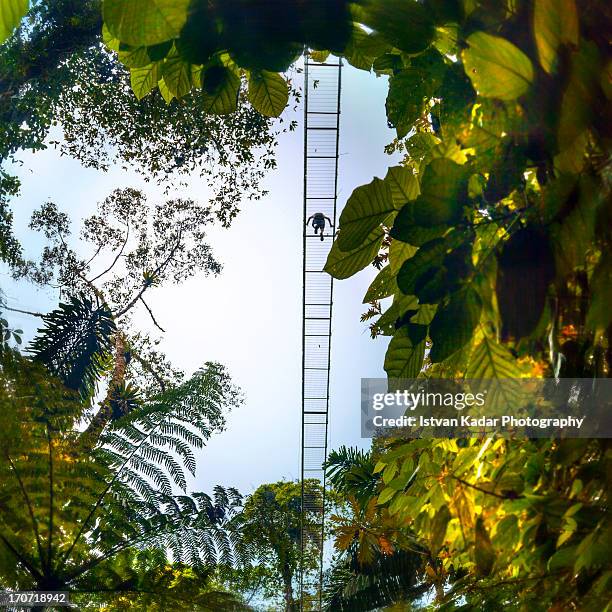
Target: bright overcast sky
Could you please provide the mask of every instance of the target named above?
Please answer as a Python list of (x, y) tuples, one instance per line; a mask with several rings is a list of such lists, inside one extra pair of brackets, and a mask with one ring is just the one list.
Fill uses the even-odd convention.
[[(215, 484), (234, 486), (246, 494), (263, 482), (299, 478), (301, 410), (302, 250), (302, 114), (298, 111), (299, 130), (281, 136), (277, 151), (278, 167), (265, 181), (270, 194), (259, 202), (247, 203), (229, 230), (212, 229), (209, 240), (224, 270), (218, 278), (194, 278), (180, 286), (151, 290), (147, 301), (166, 332), (161, 347), (176, 366), (190, 373), (207, 361), (219, 361), (227, 366), (235, 382), (245, 393), (245, 404), (229, 414), (227, 431), (215, 436), (200, 453), (195, 489), (208, 489)], [(331, 373), (330, 446), (350, 445), (369, 446), (369, 440), (361, 440), (359, 422), (360, 378), (385, 376), (382, 368), (386, 339), (372, 340), (359, 318), (365, 308), (360, 302), (376, 271), (372, 267), (349, 280), (335, 283)], [(55, 202), (77, 222), (95, 209), (95, 205), (117, 187), (138, 187), (157, 200), (167, 199), (160, 190), (137, 175), (113, 169), (106, 174), (83, 168), (74, 160), (62, 158), (53, 150), (23, 157), (24, 165), (17, 170), (23, 181), (22, 196), (14, 203), (16, 232), (32, 258), (41, 248), (40, 238), (26, 229), (31, 212), (48, 199)], [(339, 209), (355, 187), (377, 176), (383, 178), (392, 160), (382, 149), (394, 136), (386, 124), (384, 105), (388, 81), (349, 67), (344, 68), (340, 144)], [(47, 312), (56, 305), (57, 293), (11, 282), (4, 270), (0, 279), (10, 306)], [(39, 322), (11, 312), (11, 325), (23, 328), (29, 341)], [(206, 201), (197, 180), (181, 195)], [(155, 332), (146, 313), (137, 313), (134, 326)]]

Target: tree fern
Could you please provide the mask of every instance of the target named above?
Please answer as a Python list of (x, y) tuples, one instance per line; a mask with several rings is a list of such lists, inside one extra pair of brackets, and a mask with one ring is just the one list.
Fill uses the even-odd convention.
[(95, 305), (92, 300), (81, 294), (70, 297), (68, 302), (60, 304), (58, 308), (44, 317), (45, 326), (38, 330), (37, 336), (28, 348), (35, 361), (44, 364), (50, 372), (62, 381), (66, 387), (80, 392), (84, 398), (91, 398), (95, 393), (99, 379), (107, 366), (105, 362), (111, 348), (111, 337), (116, 327), (107, 304)]

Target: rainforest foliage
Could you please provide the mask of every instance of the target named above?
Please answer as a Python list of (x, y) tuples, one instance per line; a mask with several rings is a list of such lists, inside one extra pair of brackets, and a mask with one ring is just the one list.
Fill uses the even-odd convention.
[[(388, 150), (402, 152), (403, 162), (356, 189), (347, 201), (325, 270), (338, 279), (347, 278), (373, 263), (380, 271), (365, 297), (372, 334), (391, 337), (384, 365), (389, 377), (507, 378), (537, 376), (608, 377), (612, 361), (610, 155), (612, 57), (609, 44), (612, 10), (601, 0), (362, 0), (351, 3), (341, 0), (259, 2), (246, 0), (104, 0), (102, 36), (112, 58), (126, 67), (136, 100), (164, 100), (169, 116), (186, 101), (198, 113), (233, 117), (245, 100), (262, 115), (280, 117), (288, 102), (291, 86), (283, 75), (307, 46), (317, 61), (334, 52), (356, 67), (388, 79), (387, 117), (397, 136)], [(607, 440), (432, 440), (376, 442), (370, 455), (337, 457), (330, 463), (336, 486), (350, 501), (350, 511), (338, 515), (336, 545), (339, 552), (328, 595), (331, 609), (352, 609), (351, 597), (370, 588), (372, 606), (391, 605), (433, 589), (437, 609), (609, 610), (611, 586), (609, 500), (612, 451)], [(8, 0), (0, 15), (0, 36), (8, 36), (27, 6), (22, 1)], [(383, 587), (383, 573), (402, 575), (409, 566), (411, 577)]]
[[(608, 376), (610, 363), (610, 181), (610, 10), (602, 1), (538, 0), (527, 2), (367, 0), (345, 3), (158, 2), (153, 12), (119, 0), (105, 0), (106, 41), (131, 68), (134, 91), (141, 97), (157, 86), (168, 101), (196, 88), (210, 112), (231, 113), (244, 82), (250, 102), (263, 113), (278, 116), (285, 106), (287, 86), (277, 73), (287, 68), (305, 44), (319, 60), (334, 51), (356, 67), (388, 77), (387, 118), (398, 134), (390, 149), (404, 152), (403, 163), (354, 191), (340, 216), (340, 229), (325, 269), (336, 278), (347, 278), (374, 261), (381, 271), (365, 297), (373, 335), (392, 335), (384, 366), (390, 377), (439, 376), (443, 377)], [(607, 497), (610, 456), (606, 441), (498, 441), (492, 440), (394, 442), (376, 450), (377, 463), (367, 476), (375, 481), (355, 516), (378, 524), (340, 530), (337, 545), (347, 549), (357, 537), (361, 545), (389, 552), (404, 546), (393, 534), (406, 528), (427, 552), (426, 570), (441, 605), (543, 607), (578, 605), (602, 610), (612, 577), (605, 547), (610, 537)], [(150, 53), (165, 47), (163, 59)], [(381, 303), (391, 296), (392, 304), (383, 310)], [(390, 536), (379, 532), (387, 524)]]

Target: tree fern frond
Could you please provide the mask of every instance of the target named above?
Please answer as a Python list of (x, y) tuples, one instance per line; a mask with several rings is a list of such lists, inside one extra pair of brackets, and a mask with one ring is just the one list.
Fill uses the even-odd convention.
[(96, 305), (83, 294), (70, 297), (68, 303), (63, 303), (55, 310), (44, 317), (45, 326), (38, 330), (37, 336), (29, 346), (29, 351), (35, 361), (44, 364), (51, 373), (59, 378), (68, 388), (80, 392), (83, 398), (88, 400), (95, 394), (98, 381), (107, 367), (106, 360), (111, 348), (111, 337), (116, 328), (110, 310), (106, 304)]

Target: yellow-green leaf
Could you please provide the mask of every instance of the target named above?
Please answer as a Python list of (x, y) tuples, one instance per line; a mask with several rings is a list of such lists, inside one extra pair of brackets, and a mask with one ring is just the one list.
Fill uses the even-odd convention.
[(192, 69), (191, 65), (178, 56), (171, 56), (162, 65), (162, 71), (163, 79), (168, 89), (175, 97), (180, 98), (186, 95), (191, 91), (193, 83), (192, 80)]
[(402, 327), (396, 333), (389, 344), (385, 358), (384, 364), (384, 368), (389, 378), (394, 379), (409, 379), (417, 377), (422, 368), (425, 351), (425, 340), (424, 338), (416, 344), (410, 339), (407, 327)]
[(166, 104), (170, 104), (174, 98), (174, 94), (170, 91), (163, 78), (158, 82), (158, 87), (161, 94)]
[(468, 37), (467, 42), (469, 47), (462, 52), (462, 56), (466, 72), (479, 95), (488, 98), (496, 98), (502, 100), (513, 100), (526, 93), (534, 77), (533, 66), (528, 56), (506, 39), (481, 32), (477, 32)]
[(375, 178), (369, 184), (358, 187), (353, 191), (339, 218), (340, 232), (337, 239), (338, 248), (345, 252), (358, 248), (368, 237), (372, 230), (384, 222), (396, 210), (394, 202), (389, 186), (379, 178)]
[(137, 68), (131, 69), (131, 86), (138, 100), (142, 99), (152, 91), (156, 87), (161, 75), (160, 74), (159, 65), (157, 62), (141, 68)]
[(341, 251), (338, 246), (338, 242), (336, 240), (330, 252), (324, 270), (335, 278), (340, 279), (348, 278), (354, 274), (367, 266), (374, 260), (380, 249), (384, 235), (384, 231), (381, 227), (377, 227), (371, 232), (366, 241), (357, 248), (351, 251)]
[(399, 208), (409, 200), (414, 200), (419, 194), (419, 182), (412, 169), (405, 166), (390, 167), (385, 177), (384, 181), (389, 187), (396, 208)]
[(383, 489), (378, 498), (378, 504), (381, 505), (389, 501), (397, 492), (397, 490), (391, 487), (387, 487)]
[(13, 32), (19, 25), (22, 19), (28, 11), (29, 7), (29, 0), (0, 0), (0, 43), (4, 42)]
[(219, 115), (228, 114), (236, 111), (241, 82), (240, 77), (236, 72), (229, 67), (220, 64), (216, 64), (204, 70), (202, 78), (202, 92), (204, 108), (208, 112)]
[(385, 266), (378, 274), (372, 282), (365, 295), (363, 301), (364, 304), (377, 300), (381, 300), (394, 294), (398, 290), (394, 275), (391, 270), (390, 266)]
[(173, 39), (178, 37), (187, 20), (191, 0), (104, 0), (103, 7), (103, 17), (106, 25), (111, 33), (123, 42), (135, 47), (153, 45)]
[(578, 45), (579, 29), (577, 9), (574, 0), (535, 0), (533, 26), (540, 63), (545, 71), (549, 73), (555, 72), (558, 48), (564, 44)]
[(263, 115), (271, 117), (278, 117), (286, 107), (289, 99), (289, 90), (287, 82), (280, 74), (264, 70), (251, 72), (249, 79), (248, 90), (248, 94), (249, 100), (255, 109)]

